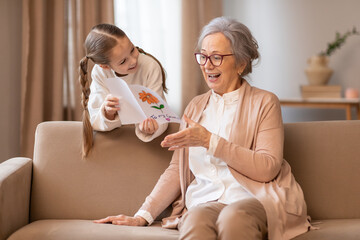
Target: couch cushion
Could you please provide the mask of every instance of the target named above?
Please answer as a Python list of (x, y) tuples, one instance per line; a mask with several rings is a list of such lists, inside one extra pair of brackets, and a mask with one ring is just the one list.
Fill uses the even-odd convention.
[(293, 123), (285, 125), (284, 157), (290, 164), (295, 177), (303, 189), (308, 209), (309, 215), (314, 219), (347, 219), (360, 218), (360, 193), (359, 189), (360, 175), (360, 121), (355, 120), (353, 121), (334, 121)]
[(320, 228), (317, 230), (313, 230), (297, 237), (292, 240), (322, 240), (320, 239), (329, 240), (360, 240), (360, 219), (342, 219), (344, 220), (338, 219), (340, 220), (332, 220), (314, 221), (313, 225)]
[(168, 131), (150, 143), (144, 143), (136, 137), (134, 127), (127, 125), (109, 132), (96, 132), (94, 139), (94, 146), (88, 158), (82, 159), (81, 152), (82, 122), (46, 122), (39, 125), (36, 132), (33, 166), (33, 175), (30, 217), (32, 221), (44, 219), (96, 219), (111, 215), (125, 214), (132, 215), (136, 212), (152, 189), (160, 176), (171, 160), (172, 152), (162, 148), (159, 144), (165, 135), (178, 130), (179, 124), (170, 124)]
[(85, 240), (117, 240), (121, 239), (132, 240), (174, 240), (178, 239), (178, 231), (176, 230), (165, 229), (161, 227), (159, 223), (153, 225), (148, 227), (142, 227), (120, 226), (109, 224), (97, 224), (87, 220), (38, 220), (22, 228), (10, 236), (9, 240), (55, 240)]

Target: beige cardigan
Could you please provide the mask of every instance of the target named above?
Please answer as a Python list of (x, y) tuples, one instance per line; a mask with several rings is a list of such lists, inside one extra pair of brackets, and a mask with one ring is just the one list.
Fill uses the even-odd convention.
[[(290, 166), (283, 158), (283, 126), (279, 101), (274, 94), (251, 86), (244, 80), (240, 88), (240, 96), (237, 112), (232, 125), (229, 141), (221, 138), (215, 152), (214, 156), (219, 158), (226, 162), (231, 172), (241, 185), (263, 204), (267, 214), (268, 234), (270, 240), (290, 239), (309, 230), (310, 226), (307, 215), (307, 211), (302, 190), (292, 175)], [(169, 166), (162, 175), (151, 193), (146, 199), (141, 209), (147, 211), (155, 218), (168, 206), (172, 203), (173, 210), (170, 217), (163, 219), (163, 227), (175, 229), (182, 214), (186, 213), (185, 200), (186, 189), (194, 178), (189, 168), (188, 161), (188, 148), (175, 151)], [(194, 121), (198, 122), (208, 102), (211, 91), (196, 97), (189, 103), (184, 113)], [(187, 126), (183, 122), (179, 129), (183, 129)]]

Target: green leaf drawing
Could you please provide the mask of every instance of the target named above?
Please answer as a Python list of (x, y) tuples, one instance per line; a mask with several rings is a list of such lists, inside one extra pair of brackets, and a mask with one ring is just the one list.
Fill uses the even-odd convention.
[(150, 106), (153, 108), (160, 110), (165, 107), (164, 106), (162, 103), (159, 107), (157, 106)]

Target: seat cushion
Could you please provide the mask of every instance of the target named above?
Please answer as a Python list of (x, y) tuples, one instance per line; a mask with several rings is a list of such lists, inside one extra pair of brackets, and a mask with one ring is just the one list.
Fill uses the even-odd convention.
[(165, 229), (161, 227), (159, 222), (147, 227), (141, 227), (121, 226), (109, 224), (97, 224), (87, 220), (39, 220), (25, 226), (10, 236), (9, 240), (25, 240), (23, 239), (32, 240), (69, 240), (67, 239), (76, 240), (100, 240), (98, 239), (107, 240), (117, 240), (121, 239), (132, 240), (143, 240), (147, 239), (152, 240), (174, 240), (178, 239), (178, 230)]
[[(90, 240), (96, 240), (100, 239), (105, 240), (119, 239), (134, 240), (144, 240), (148, 239), (159, 240), (167, 240), (178, 239), (179, 235), (177, 230), (165, 229), (161, 227), (159, 222), (156, 222), (152, 225), (148, 227), (141, 227), (119, 226), (108, 224), (96, 224), (88, 220), (39, 220), (25, 226), (10, 236), (9, 240), (21, 240), (25, 239), (30, 240), (46, 240), (50, 239), (55, 240), (65, 240), (69, 239), (76, 240), (81, 240), (85, 239)], [(314, 221), (313, 225), (321, 229), (310, 231), (295, 238), (292, 240), (316, 240), (320, 239), (333, 240), (356, 240), (360, 239), (360, 219), (346, 219), (342, 220), (332, 220)]]
[(316, 240), (320, 239), (333, 240), (360, 240), (360, 219), (339, 219), (335, 220), (329, 220), (313, 221), (313, 225), (320, 228), (316, 230), (312, 230), (293, 239), (294, 240)]

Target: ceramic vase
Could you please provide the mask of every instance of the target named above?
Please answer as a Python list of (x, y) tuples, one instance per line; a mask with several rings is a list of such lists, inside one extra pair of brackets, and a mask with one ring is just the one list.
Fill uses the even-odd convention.
[(309, 83), (309, 85), (326, 85), (328, 82), (333, 72), (333, 70), (328, 67), (329, 58), (326, 56), (316, 55), (308, 59), (308, 66), (305, 70)]

